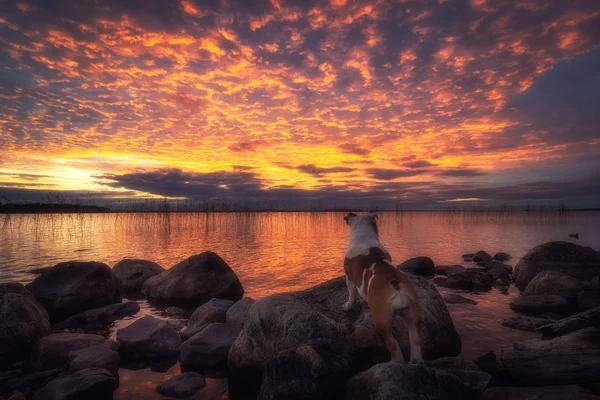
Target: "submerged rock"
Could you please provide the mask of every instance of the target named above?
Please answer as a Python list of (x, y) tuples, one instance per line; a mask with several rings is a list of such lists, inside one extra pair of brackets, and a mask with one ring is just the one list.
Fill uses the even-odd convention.
[(568, 275), (559, 272), (551, 271), (542, 271), (532, 279), (524, 290), (524, 295), (534, 295), (551, 294), (560, 296), (566, 298), (574, 298), (584, 287), (583, 283)]
[(106, 344), (106, 339), (100, 335), (73, 333), (56, 333), (47, 336), (39, 340), (34, 344), (30, 359), (31, 368), (36, 371), (43, 370), (48, 370), (56, 368), (62, 368), (68, 366), (71, 360), (71, 354), (79, 350), (95, 345)]
[(110, 304), (121, 302), (120, 289), (120, 282), (112, 273), (110, 268), (106, 264), (95, 262), (80, 262), (72, 261), (57, 264), (28, 284), (27, 288), (44, 307), (48, 311), (51, 322), (59, 321), (72, 315), (94, 308), (98, 308)]
[(112, 272), (120, 281), (124, 291), (133, 292), (137, 292), (141, 291), (143, 284), (151, 277), (165, 271), (163, 267), (156, 263), (151, 261), (136, 259), (123, 259), (113, 266)]
[(432, 276), (434, 273), (435, 266), (431, 258), (427, 257), (415, 257), (403, 262), (397, 266), (397, 268), (407, 273), (425, 276)]
[(96, 400), (113, 399), (112, 395), (117, 386), (117, 381), (113, 375), (109, 371), (98, 368), (87, 368), (68, 375), (62, 376), (52, 381), (35, 393), (33, 400), (68, 400), (85, 399)]
[(142, 289), (142, 293), (160, 301), (176, 303), (201, 304), (213, 298), (221, 298), (236, 301), (243, 297), (244, 290), (237, 276), (225, 261), (215, 253), (208, 252), (193, 256), (177, 264), (170, 269), (152, 277), (145, 282)]
[(48, 315), (44, 308), (39, 304), (32, 294), (27, 291), (23, 285), (15, 283), (0, 284), (0, 367), (8, 366), (17, 360), (27, 357), (33, 343), (50, 333), (51, 329)]
[(179, 399), (180, 398), (186, 398), (191, 396), (197, 392), (205, 386), (205, 380), (203, 376), (195, 372), (187, 372), (172, 378), (162, 383), (157, 386), (157, 391), (162, 394), (171, 397)]
[(600, 272), (600, 253), (589, 247), (580, 246), (572, 243), (559, 241), (560, 242), (548, 242), (536, 247), (527, 253), (516, 265), (513, 272), (513, 278), (519, 286), (524, 287), (541, 272), (546, 271), (554, 271), (563, 273), (580, 280), (590, 280)]
[(545, 294), (543, 295), (522, 296), (513, 299), (510, 303), (510, 308), (514, 310), (525, 314), (534, 315), (546, 313), (554, 313), (565, 316), (573, 314), (573, 308), (570, 303), (560, 296), (549, 294)]
[(90, 333), (109, 329), (110, 325), (114, 322), (119, 319), (137, 314), (140, 309), (138, 302), (131, 301), (129, 302), (113, 304), (95, 309), (88, 310), (70, 317), (53, 325), (52, 327), (54, 331), (82, 329), (86, 333)]
[(226, 369), (228, 354), (231, 347), (241, 330), (241, 326), (237, 324), (223, 323), (212, 323), (200, 332), (189, 338), (181, 347), (180, 358), (182, 369), (186, 370), (207, 371), (218, 371)]
[(224, 323), (226, 320), (226, 315), (227, 311), (234, 303), (233, 301), (224, 299), (218, 299), (214, 298), (196, 309), (188, 321), (187, 327), (183, 333), (184, 338), (186, 339), (194, 335), (199, 332), (211, 323), (218, 322)]
[(119, 344), (119, 352), (125, 359), (140, 359), (158, 357), (168, 357), (178, 354), (181, 343), (181, 338), (175, 329), (166, 321), (158, 319), (152, 316), (146, 316), (136, 321), (127, 327), (117, 330), (117, 341)]

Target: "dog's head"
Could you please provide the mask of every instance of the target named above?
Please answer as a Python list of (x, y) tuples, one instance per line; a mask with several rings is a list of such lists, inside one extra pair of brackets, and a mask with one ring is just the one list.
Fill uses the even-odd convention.
[(367, 214), (357, 214), (352, 212), (345, 215), (344, 219), (349, 226), (353, 229), (359, 226), (363, 226), (363, 225), (367, 224), (372, 227), (375, 232), (378, 233), (378, 230), (376, 222), (377, 218), (378, 218), (375, 212), (370, 212)]

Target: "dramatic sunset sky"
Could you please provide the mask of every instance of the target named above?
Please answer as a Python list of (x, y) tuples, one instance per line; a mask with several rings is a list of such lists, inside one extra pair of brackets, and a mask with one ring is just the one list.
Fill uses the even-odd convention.
[(600, 0), (396, 0), (172, 0), (168, 1), (30, 0), (0, 2), (0, 199), (34, 201), (57, 191), (96, 200), (144, 198), (253, 200), (277, 205), (402, 207), (406, 209), (472, 205), (563, 203), (576, 207), (600, 207)]

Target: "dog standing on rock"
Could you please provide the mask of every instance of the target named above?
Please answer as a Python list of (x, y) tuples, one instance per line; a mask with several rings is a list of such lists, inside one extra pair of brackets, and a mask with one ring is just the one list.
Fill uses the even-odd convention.
[(390, 255), (381, 243), (379, 237), (375, 214), (359, 215), (350, 212), (344, 219), (351, 228), (351, 234), (349, 247), (345, 255), (344, 267), (349, 295), (349, 300), (343, 305), (344, 310), (352, 309), (358, 293), (368, 304), (373, 318), (376, 332), (384, 339), (391, 356), (391, 360), (404, 363), (404, 359), (400, 348), (392, 332), (392, 324), (394, 316), (397, 311), (406, 322), (408, 330), (411, 353), (409, 363), (423, 363), (419, 332), (421, 323), (419, 302), (413, 285), (406, 274), (396, 268), (392, 263)]

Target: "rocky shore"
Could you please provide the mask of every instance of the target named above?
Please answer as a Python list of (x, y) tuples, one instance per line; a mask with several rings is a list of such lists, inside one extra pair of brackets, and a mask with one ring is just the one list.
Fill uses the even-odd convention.
[[(410, 275), (418, 294), (422, 315), (421, 333), (425, 365), (402, 365), (390, 362), (385, 345), (375, 333), (367, 304), (361, 301), (346, 313), (341, 309), (348, 293), (342, 276), (302, 291), (276, 294), (256, 301), (244, 296), (244, 288), (234, 271), (216, 253), (206, 252), (187, 258), (169, 269), (147, 260), (122, 260), (112, 268), (100, 262), (66, 262), (32, 271), (38, 276), (27, 286), (15, 283), (0, 284), (0, 399), (18, 400), (111, 399), (119, 383), (119, 369), (149, 364), (157, 371), (179, 362), (183, 373), (159, 383), (155, 389), (165, 398), (202, 399), (206, 376), (228, 378), (228, 398), (272, 400), (307, 399), (502, 399), (507, 397), (545, 399), (570, 398), (591, 399), (600, 393), (600, 251), (565, 242), (548, 242), (533, 249), (513, 266), (508, 263), (512, 257), (504, 252), (491, 255), (483, 251), (463, 255), (464, 264), (436, 267), (429, 257), (412, 258), (397, 266)], [(504, 327), (538, 332), (540, 338), (520, 343), (469, 361), (460, 357), (462, 343), (446, 304), (464, 304), (476, 308), (478, 303), (459, 294), (496, 288), (506, 290), (514, 283), (523, 293), (512, 301), (509, 308), (522, 315), (503, 321)], [(147, 314), (113, 333), (115, 321), (136, 315), (141, 309), (136, 301), (121, 302), (133, 294), (165, 306), (165, 320)], [(394, 318), (393, 331), (407, 359), (407, 332), (402, 318)], [(458, 293), (440, 295), (435, 285)]]

